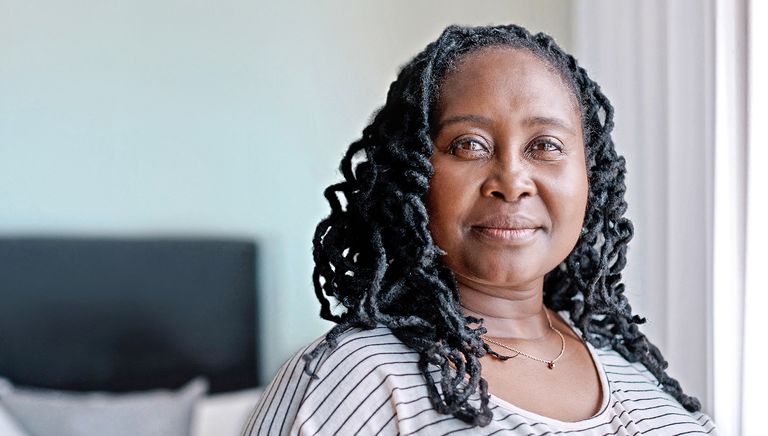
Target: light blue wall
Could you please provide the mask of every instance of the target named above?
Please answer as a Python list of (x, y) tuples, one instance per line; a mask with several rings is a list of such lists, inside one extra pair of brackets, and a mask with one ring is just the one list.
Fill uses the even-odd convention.
[(0, 234), (150, 235), (195, 235), (252, 237), (262, 244), (262, 329), (264, 333), (265, 377), (270, 377), (287, 356), (330, 326), (319, 319), (311, 284), (311, 237), (316, 223), (328, 212), (321, 189), (338, 179), (337, 164), (347, 145), (356, 139), (374, 109), (381, 105), (398, 68), (448, 25), (515, 22), (553, 34), (566, 48), (570, 48), (570, 2), (566, 1), (346, 1), (258, 2), (254, 1), (94, 0), (48, 1), (0, 0)]

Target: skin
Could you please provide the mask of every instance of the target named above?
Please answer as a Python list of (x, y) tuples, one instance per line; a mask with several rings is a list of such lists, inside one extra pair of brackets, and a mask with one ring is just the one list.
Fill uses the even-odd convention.
[[(583, 134), (576, 97), (554, 69), (525, 49), (490, 47), (465, 55), (443, 81), (433, 117), (432, 135), (435, 149), (431, 159), (434, 169), (427, 198), (431, 232), (437, 245), (448, 253), (442, 258), (456, 275), (465, 314), (483, 318), (488, 337), (542, 359), (552, 359), (560, 352), (561, 338), (548, 327), (545, 309), (556, 327), (565, 337), (565, 353), (553, 368), (522, 356), (503, 361), (487, 355), (481, 359), (483, 376), (489, 383), (491, 394), (526, 410), (562, 421), (577, 421), (597, 414), (602, 398), (598, 372), (584, 343), (558, 315), (543, 306), (543, 276), (564, 261), (578, 240), (586, 208), (588, 191)], [(490, 344), (495, 351), (507, 355), (515, 353)]]

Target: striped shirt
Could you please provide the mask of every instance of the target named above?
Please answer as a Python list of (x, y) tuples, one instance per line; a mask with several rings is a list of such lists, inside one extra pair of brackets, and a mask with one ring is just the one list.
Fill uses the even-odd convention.
[[(575, 422), (560, 421), (524, 410), (491, 394), (489, 405), (493, 412), (493, 419), (487, 427), (474, 427), (450, 415), (442, 415), (432, 408), (423, 376), (417, 366), (419, 355), (400, 341), (388, 328), (382, 326), (371, 330), (351, 329), (340, 338), (338, 347), (325, 353), (315, 362), (317, 379), (312, 380), (304, 373), (302, 355), (316, 345), (320, 339), (295, 355), (281, 368), (252, 413), (243, 432), (244, 436), (287, 434), (315, 435), (338, 434), (388, 435), (509, 434), (534, 436), (557, 434), (590, 435), (631, 435), (648, 434), (677, 435), (718, 434), (715, 426), (705, 414), (688, 412), (671, 396), (662, 390), (656, 378), (640, 363), (630, 363), (611, 349), (596, 349), (590, 344), (586, 344), (599, 370), (603, 401), (599, 412), (593, 417)], [(472, 403), (479, 406), (479, 396), (475, 393)], [(570, 323), (567, 312), (560, 312), (561, 316)], [(440, 377), (436, 366), (432, 377)]]

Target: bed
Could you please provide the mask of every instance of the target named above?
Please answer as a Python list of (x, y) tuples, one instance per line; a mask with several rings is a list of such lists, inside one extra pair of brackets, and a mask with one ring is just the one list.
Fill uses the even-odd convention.
[[(46, 436), (48, 429), (57, 429), (57, 434), (81, 435), (90, 426), (94, 434), (115, 433), (115, 429), (94, 428), (99, 422), (109, 426), (125, 415), (131, 415), (123, 427), (138, 426), (125, 434), (136, 434), (136, 429), (144, 429), (141, 434), (190, 434), (197, 436), (237, 434), (260, 394), (257, 323), (257, 246), (246, 239), (184, 238), (136, 238), (0, 237), (0, 408), (0, 433), (3, 416), (22, 434)], [(174, 417), (173, 429), (167, 421)]]

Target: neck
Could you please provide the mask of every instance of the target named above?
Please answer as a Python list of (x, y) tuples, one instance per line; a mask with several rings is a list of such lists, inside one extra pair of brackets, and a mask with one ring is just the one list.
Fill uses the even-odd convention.
[(549, 324), (547, 320), (543, 303), (543, 284), (521, 289), (485, 289), (464, 284), (459, 281), (459, 287), (462, 307), (465, 315), (484, 319), (483, 325), (488, 331), (487, 336), (496, 338), (530, 340), (539, 339), (549, 333)]

